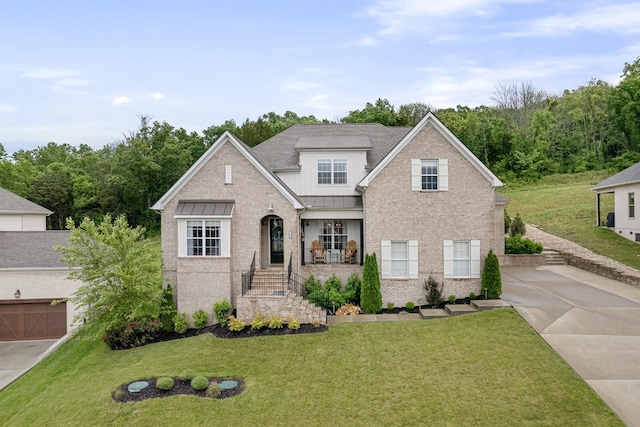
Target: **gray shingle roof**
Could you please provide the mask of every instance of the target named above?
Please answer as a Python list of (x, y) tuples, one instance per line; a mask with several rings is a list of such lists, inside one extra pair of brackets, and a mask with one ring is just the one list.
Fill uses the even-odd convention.
[(53, 212), (39, 205), (17, 195), (3, 188), (0, 188), (0, 214), (34, 214), (49, 215)]
[(354, 136), (325, 136), (303, 137), (300, 138), (294, 147), (299, 150), (312, 149), (371, 149), (371, 143), (368, 137), (364, 135), (356, 135)]
[[(296, 145), (302, 138), (302, 144), (306, 146), (305, 141), (311, 141), (319, 137), (329, 141), (333, 137), (340, 143), (362, 145), (363, 137), (368, 138), (371, 148), (367, 155), (367, 161), (370, 168), (374, 166), (410, 131), (411, 127), (388, 127), (375, 123), (373, 124), (298, 124), (291, 127), (258, 145), (252, 149), (255, 156), (267, 167), (273, 171), (282, 169), (297, 168), (298, 154)], [(330, 148), (337, 148), (335, 142)], [(364, 149), (361, 145), (358, 149)]]
[(640, 162), (639, 162), (608, 178), (592, 187), (591, 190), (598, 190), (630, 183), (640, 182)]
[(69, 267), (69, 265), (60, 261), (61, 254), (53, 248), (56, 246), (68, 246), (68, 241), (71, 231), (5, 231), (0, 233), (0, 268), (38, 268)]

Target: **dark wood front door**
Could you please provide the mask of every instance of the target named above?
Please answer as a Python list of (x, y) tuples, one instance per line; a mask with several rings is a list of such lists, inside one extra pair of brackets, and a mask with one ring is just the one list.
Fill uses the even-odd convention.
[(270, 264), (284, 264), (284, 250), (283, 246), (284, 242), (283, 225), (283, 220), (278, 217), (272, 217), (269, 221), (270, 243)]

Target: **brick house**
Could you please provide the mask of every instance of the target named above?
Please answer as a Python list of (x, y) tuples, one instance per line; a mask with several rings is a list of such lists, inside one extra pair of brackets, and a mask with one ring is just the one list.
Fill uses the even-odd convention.
[(480, 277), (483, 261), (490, 249), (499, 256), (504, 254), (504, 206), (507, 200), (495, 191), (503, 184), (430, 112), (414, 127), (386, 127), (379, 124), (340, 124), (296, 125), (251, 149), (229, 133), (223, 134), (208, 150), (152, 208), (161, 213), (164, 278), (175, 287), (179, 311), (189, 314), (200, 308), (210, 313), (214, 302), (228, 299), (236, 308), (238, 317), (249, 321), (256, 313), (298, 318), (301, 322), (326, 320), (325, 314), (299, 297), (304, 279), (310, 275), (324, 279), (335, 273), (344, 282), (353, 271), (361, 275), (364, 253), (376, 253), (379, 264), (383, 302), (403, 306), (409, 301), (425, 304), (424, 282), (431, 274), (444, 284), (444, 294), (465, 297), (471, 292), (480, 294)]
[(73, 318), (79, 310), (70, 302), (62, 302), (54, 306), (50, 302), (70, 297), (82, 283), (67, 279), (70, 267), (60, 261), (60, 254), (54, 247), (68, 245), (70, 231), (58, 231), (46, 230), (46, 219), (53, 212), (0, 187), (0, 341), (33, 340), (40, 339), (60, 338), (73, 328)]

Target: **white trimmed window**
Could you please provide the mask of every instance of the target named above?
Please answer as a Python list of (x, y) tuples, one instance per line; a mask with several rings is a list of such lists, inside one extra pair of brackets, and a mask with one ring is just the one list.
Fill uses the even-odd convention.
[(319, 159), (317, 162), (318, 177), (317, 181), (318, 185), (347, 185), (347, 159)]
[(448, 159), (411, 159), (412, 191), (444, 191), (448, 190)]
[(183, 219), (178, 221), (178, 235), (179, 239), (178, 248), (178, 252), (179, 256), (195, 257), (230, 257), (230, 219)]
[(632, 192), (628, 193), (628, 208), (629, 218), (633, 219), (634, 217), (635, 219), (635, 199), (634, 194), (635, 193)]
[(232, 165), (225, 165), (225, 184), (232, 184)]
[(347, 241), (347, 226), (345, 220), (321, 220), (320, 225), (318, 238), (325, 250), (341, 250), (346, 249)]
[(480, 240), (475, 240), (462, 241), (444, 240), (444, 278), (480, 278)]
[(381, 242), (381, 277), (385, 278), (397, 279), (418, 278), (418, 240), (402, 241), (392, 241), (388, 240)]

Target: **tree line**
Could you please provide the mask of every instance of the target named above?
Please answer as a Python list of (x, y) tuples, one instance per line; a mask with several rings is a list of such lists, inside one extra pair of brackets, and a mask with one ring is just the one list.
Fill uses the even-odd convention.
[(607, 169), (613, 173), (640, 161), (640, 58), (624, 66), (620, 81), (616, 86), (597, 79), (558, 95), (553, 95), (526, 82), (497, 83), (492, 99), (495, 105), (473, 107), (463, 106), (441, 109), (419, 102), (395, 106), (385, 99), (380, 99), (333, 121), (304, 116), (288, 111), (281, 115), (271, 112), (239, 124), (232, 119), (199, 132), (190, 132), (141, 115), (139, 128), (124, 135), (122, 139), (97, 149), (86, 145), (74, 146), (52, 142), (32, 150), (19, 150), (9, 155), (0, 143), (0, 186), (54, 211), (49, 220), (48, 228), (63, 229), (67, 216), (79, 221), (85, 217), (98, 220), (109, 214), (113, 216), (125, 214), (131, 225), (144, 227), (151, 232), (159, 230), (159, 216), (148, 208), (227, 130), (252, 147), (298, 123), (378, 123), (388, 126), (413, 126), (431, 110), (478, 158), (504, 181), (535, 180), (545, 175)]

